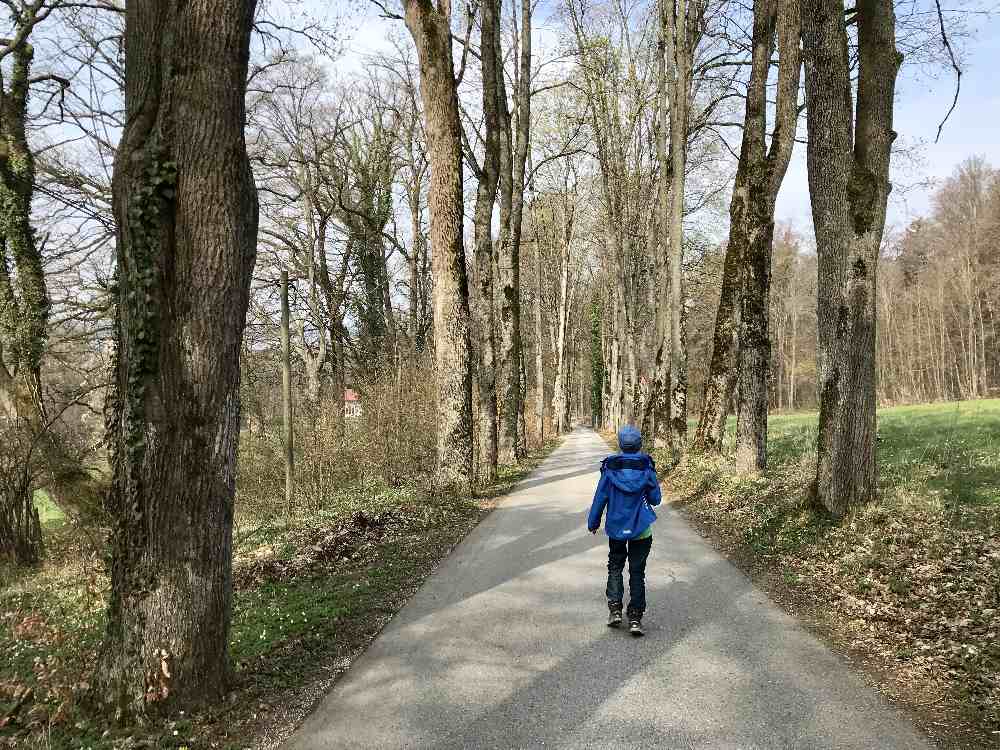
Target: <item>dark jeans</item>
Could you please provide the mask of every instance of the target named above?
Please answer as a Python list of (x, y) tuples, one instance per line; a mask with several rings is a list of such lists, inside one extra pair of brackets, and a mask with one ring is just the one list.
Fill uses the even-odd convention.
[(630, 600), (628, 608), (629, 614), (643, 615), (646, 607), (645, 588), (645, 569), (652, 542), (652, 537), (639, 540), (621, 540), (609, 539), (608, 583), (606, 592), (609, 603), (622, 603), (624, 595), (623, 572), (627, 559), (629, 567), (629, 584)]

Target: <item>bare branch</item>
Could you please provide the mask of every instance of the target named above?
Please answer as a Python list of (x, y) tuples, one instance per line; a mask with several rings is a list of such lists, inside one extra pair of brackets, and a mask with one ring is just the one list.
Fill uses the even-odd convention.
[(939, 22), (942, 42), (949, 56), (951, 65), (956, 74), (956, 83), (954, 95), (951, 105), (944, 118), (938, 126), (935, 143), (939, 141), (944, 126), (947, 121), (957, 106), (960, 91), (962, 71), (957, 61), (946, 32), (945, 24), (942, 9), (940, 4), (940, 0), (935, 0), (935, 4)]

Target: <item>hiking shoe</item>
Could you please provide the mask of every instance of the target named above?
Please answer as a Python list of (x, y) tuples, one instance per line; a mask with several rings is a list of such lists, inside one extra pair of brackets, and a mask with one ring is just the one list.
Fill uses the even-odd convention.
[(609, 603), (609, 610), (608, 627), (619, 628), (623, 621), (621, 605), (614, 606), (616, 605)]
[(644, 635), (642, 627), (641, 619), (633, 617), (629, 622), (629, 632), (632, 636), (636, 637), (640, 637)]

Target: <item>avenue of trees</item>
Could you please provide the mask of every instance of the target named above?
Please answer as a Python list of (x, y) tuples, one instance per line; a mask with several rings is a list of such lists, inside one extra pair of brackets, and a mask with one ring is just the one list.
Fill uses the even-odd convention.
[[(877, 404), (988, 397), (1000, 390), (1000, 171), (973, 157), (937, 189), (930, 213), (905, 227), (885, 228), (894, 143), (893, 104), (900, 65), (934, 66), (943, 53), (935, 15), (886, 0), (863, 0), (849, 9), (839, 0), (560, 0), (542, 13), (530, 0), (483, 0), (459, 10), (448, 0), (389, 0), (375, 7), (391, 26), (392, 52), (371, 55), (358, 73), (336, 73), (338, 30), (262, 1), (2, 0), (5, 24), (0, 50), (0, 554), (23, 565), (38, 561), (44, 542), (34, 496), (40, 489), (77, 518), (108, 531), (109, 611), (94, 691), (120, 717), (215, 700), (227, 689), (234, 535), (250, 516), (321, 506), (334, 486), (360, 479), (468, 494), (578, 420), (608, 430), (632, 422), (679, 463), (688, 451), (732, 453), (740, 473), (767, 469), (769, 411), (818, 409), (814, 501), (836, 518), (872, 498), (877, 474)], [(795, 150), (806, 154), (814, 227), (796, 228), (774, 223), (778, 193)], [(729, 416), (736, 418), (734, 451), (724, 440)]]

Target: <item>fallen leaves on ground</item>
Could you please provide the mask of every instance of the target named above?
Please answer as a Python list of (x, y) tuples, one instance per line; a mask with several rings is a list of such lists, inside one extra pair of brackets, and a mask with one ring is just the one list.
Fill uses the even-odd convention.
[(945, 713), (963, 737), (970, 732), (993, 743), (1000, 735), (1000, 535), (997, 531), (1000, 513), (996, 507), (935, 507), (927, 503), (905, 502), (895, 495), (880, 500), (837, 525), (810, 507), (806, 499), (809, 464), (783, 467), (764, 478), (735, 478), (724, 463), (693, 457), (667, 480), (686, 516), (743, 567), (778, 584), (785, 598), (816, 612), (831, 625), (846, 647), (896, 671), (896, 680), (908, 682), (911, 694), (939, 694), (934, 710)]

